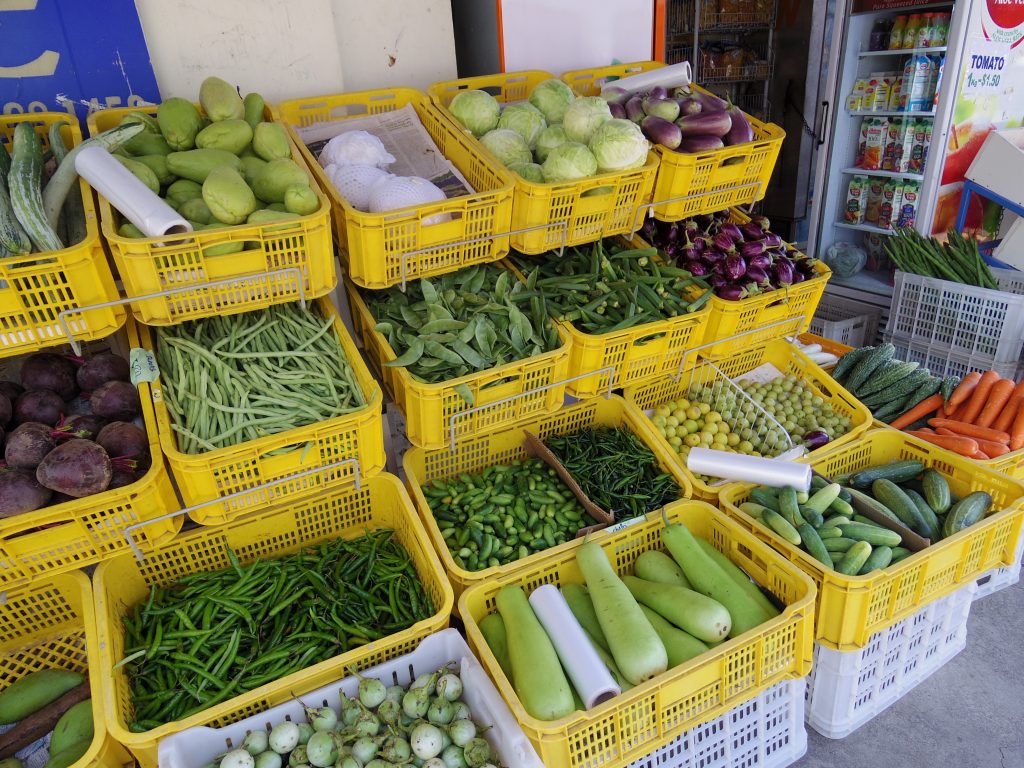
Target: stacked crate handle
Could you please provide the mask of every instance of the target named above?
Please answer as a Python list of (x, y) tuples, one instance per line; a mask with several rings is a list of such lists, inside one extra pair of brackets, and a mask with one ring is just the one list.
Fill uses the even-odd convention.
[(130, 548), (139, 562), (144, 561), (144, 555), (132, 536), (132, 532), (150, 524), (188, 514), (213, 505), (228, 502), (235, 498), (268, 489), (318, 473), (325, 472), (347, 465), (354, 465), (354, 490), (359, 491), (362, 485), (359, 459), (355, 457), (336, 461), (246, 488), (212, 500), (164, 514), (153, 519), (132, 524), (125, 528), (124, 534)]
[(449, 248), (473, 245), (498, 239), (513, 235), (522, 234), (533, 231), (550, 229), (556, 227), (561, 227), (561, 241), (558, 247), (558, 256), (562, 258), (567, 241), (569, 224), (567, 220), (562, 220), (545, 224), (517, 229), (485, 236), (447, 242), (425, 248), (403, 252), (401, 258), (401, 274), (400, 291), (405, 292), (407, 284), (407, 264), (409, 258)]
[(604, 395), (605, 399), (610, 399), (614, 388), (615, 366), (606, 366), (606, 367), (547, 384), (485, 404), (477, 406), (452, 414), (449, 418), (449, 452), (454, 454), (456, 445), (456, 419), (462, 417), (533, 395), (583, 379), (604, 374), (609, 376), (608, 386)]
[(169, 289), (154, 293), (123, 298), (107, 302), (78, 307), (66, 308), (59, 313), (58, 320), (76, 356), (82, 354), (80, 345), (74, 337), (66, 316), (92, 310), (124, 305), (140, 301), (171, 296), (180, 293), (185, 293), (239, 283), (260, 280), (276, 276), (295, 275), (299, 296), (298, 300), (302, 310), (307, 308), (302, 268), (297, 267), (286, 267), (249, 276), (234, 277), (203, 283)]
[[(637, 215), (634, 221), (630, 234), (631, 239), (640, 228), (640, 223), (645, 217), (642, 211), (647, 210), (646, 218), (653, 218), (655, 208), (672, 203), (683, 202), (696, 198), (706, 196), (707, 191), (693, 194), (670, 198), (648, 203), (642, 204), (637, 207)], [(716, 192), (722, 193), (727, 192), (733, 192), (753, 187), (757, 187), (757, 195), (754, 199), (760, 199), (763, 187), (763, 182), (759, 180), (726, 187), (716, 187)]]

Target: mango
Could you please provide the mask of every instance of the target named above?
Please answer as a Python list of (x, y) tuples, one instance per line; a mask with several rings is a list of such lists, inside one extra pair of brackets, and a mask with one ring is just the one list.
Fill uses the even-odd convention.
[(245, 121), (255, 130), (257, 124), (263, 121), (264, 117), (265, 101), (259, 93), (253, 92), (246, 95), (243, 100), (244, 116)]
[(195, 149), (190, 151), (180, 152), (174, 152), (167, 156), (168, 170), (175, 175), (202, 184), (213, 169), (224, 166), (236, 171), (240, 170), (241, 162), (237, 156), (227, 151), (216, 149)]
[(244, 104), (235, 87), (218, 77), (210, 76), (203, 81), (200, 88), (199, 100), (207, 116), (214, 122), (232, 119), (244, 119), (245, 115)]
[(278, 158), (269, 161), (265, 167), (261, 169), (254, 179), (253, 190), (258, 198), (267, 202), (284, 202), (284, 194), (288, 187), (295, 185), (308, 185), (309, 181), (305, 171), (289, 158)]
[(202, 126), (202, 118), (193, 103), (183, 98), (177, 97), (172, 97), (161, 103), (157, 110), (157, 119), (162, 135), (172, 150), (180, 151), (193, 149), (195, 138)]
[(257, 125), (253, 132), (252, 144), (255, 154), (264, 160), (269, 161), (279, 158), (289, 158), (291, 154), (290, 147), (286, 132), (283, 126), (277, 123), (269, 123), (265, 122)]
[(285, 190), (284, 199), (284, 204), (287, 211), (302, 216), (311, 214), (318, 210), (320, 202), (315, 192), (307, 185), (291, 185)]
[(134, 160), (148, 166), (153, 172), (161, 186), (174, 182), (175, 176), (169, 172), (166, 161), (166, 157), (161, 154), (149, 154), (135, 157)]
[(57, 754), (82, 741), (91, 742), (94, 736), (94, 724), (92, 704), (91, 699), (87, 699), (74, 705), (63, 714), (52, 731), (49, 748), (50, 754)]
[(274, 222), (295, 220), (300, 217), (296, 214), (285, 211), (281, 211), (270, 209), (262, 209), (252, 212), (247, 219), (247, 224), (260, 224)]
[(208, 224), (212, 222), (214, 217), (210, 209), (202, 197), (190, 199), (186, 201), (179, 207), (178, 212), (185, 218), (190, 221), (202, 224)]
[(255, 156), (241, 156), (241, 172), (246, 182), (252, 187), (256, 176), (267, 163), (263, 160)]
[(143, 124), (145, 132), (160, 136), (161, 130), (157, 119), (152, 115), (139, 111), (133, 111), (124, 116), (122, 120), (122, 124)]
[(254, 192), (246, 183), (238, 171), (232, 168), (222, 166), (212, 170), (203, 183), (203, 198), (213, 215), (222, 222), (235, 225), (245, 222), (248, 216), (258, 208)]
[(200, 131), (195, 140), (196, 146), (202, 148), (221, 149), (237, 155), (253, 140), (253, 131), (249, 124), (243, 120), (230, 119), (213, 123)]
[(119, 156), (115, 156), (116, 159), (141, 181), (153, 192), (158, 194), (160, 189), (160, 184), (154, 172), (146, 165), (134, 159)]
[(202, 197), (202, 188), (200, 184), (188, 179), (179, 179), (171, 183), (166, 192), (165, 197), (168, 203), (176, 207), (179, 207), (188, 200)]
[(124, 149), (134, 155), (166, 155), (170, 153), (172, 149), (162, 135), (149, 133), (144, 131), (128, 140), (124, 145)]

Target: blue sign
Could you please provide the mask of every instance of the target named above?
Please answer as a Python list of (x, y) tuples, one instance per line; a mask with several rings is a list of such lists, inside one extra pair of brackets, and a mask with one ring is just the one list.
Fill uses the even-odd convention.
[(133, 106), (146, 102), (159, 102), (159, 94), (134, 0), (106, 0), (99, 2), (76, 0), (3, 0), (0, 4), (0, 108), (4, 114), (50, 111), (74, 112), (83, 125), (88, 112), (106, 108)]

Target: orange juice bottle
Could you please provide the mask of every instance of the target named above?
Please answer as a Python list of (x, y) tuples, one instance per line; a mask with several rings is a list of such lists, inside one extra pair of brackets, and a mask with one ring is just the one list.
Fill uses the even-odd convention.
[(889, 50), (897, 50), (902, 48), (902, 43), (904, 31), (907, 23), (907, 15), (898, 15), (895, 20), (890, 32), (888, 47)]
[(918, 31), (921, 26), (921, 18), (920, 14), (912, 14), (907, 22), (903, 32), (902, 45), (902, 49), (910, 49), (914, 48), (917, 42)]

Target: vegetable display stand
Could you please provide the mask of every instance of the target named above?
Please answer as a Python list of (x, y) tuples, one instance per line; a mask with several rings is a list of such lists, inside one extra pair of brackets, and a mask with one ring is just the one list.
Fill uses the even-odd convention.
[(628, 768), (787, 768), (805, 755), (807, 750), (807, 734), (804, 720), (805, 680), (785, 680), (767, 689), (715, 719), (686, 731), (670, 744), (631, 764)]
[[(658, 165), (658, 154), (650, 152), (644, 165), (630, 170), (597, 174), (577, 181), (542, 183), (529, 182), (515, 174), (510, 244), (513, 249), (525, 254), (539, 254), (560, 247), (590, 242), (604, 237), (632, 232), (641, 208), (650, 202)], [(535, 86), (555, 76), (543, 71), (525, 71), (464, 78), (435, 84), (428, 89), (429, 95), (456, 130), (464, 132), (476, 151), (493, 163), (500, 164), (482, 144), (462, 128), (448, 109), (449, 102), (460, 92), (469, 89), (487, 90), (502, 104), (525, 100)]]
[[(484, 735), (496, 750), (503, 765), (519, 768), (545, 768), (480, 663), (456, 629), (444, 629), (423, 639), (410, 651), (372, 667), (358, 669), (363, 678), (379, 680), (385, 684), (407, 687), (420, 675), (432, 673), (446, 666), (458, 674), (463, 682), (463, 698), (479, 724), (490, 726)], [(275, 724), (289, 720), (296, 723), (307, 722), (304, 705), (311, 708), (322, 706), (337, 707), (338, 695), (355, 696), (360, 682), (355, 676), (339, 678), (315, 690), (300, 693), (269, 710), (221, 727), (194, 727), (161, 740), (159, 747), (159, 763), (162, 768), (194, 768), (208, 763), (227, 749), (239, 748), (248, 733), (265, 730), (268, 723)], [(347, 671), (339, 667), (335, 674)]]
[[(574, 552), (582, 540), (572, 540), (545, 551), (507, 564), (470, 572), (456, 564), (423, 492), (423, 486), (434, 480), (479, 472), (489, 467), (528, 457), (523, 445), (524, 432), (528, 431), (542, 440), (552, 435), (564, 434), (588, 427), (627, 427), (649, 447), (663, 470), (672, 475), (679, 485), (683, 497), (691, 496), (691, 486), (666, 446), (657, 445), (645, 432), (641, 417), (632, 413), (620, 397), (594, 398), (563, 408), (548, 416), (538, 418), (505, 431), (462, 438), (451, 448), (428, 450), (413, 448), (405, 453), (403, 461), (406, 482), (423, 522), (442, 561), (457, 598), (469, 587), (525, 569), (529, 569), (546, 558)], [(599, 542), (611, 534), (602, 531), (590, 536)], [(640, 524), (640, 517), (633, 521)]]
[[(110, 733), (131, 752), (143, 768), (156, 768), (159, 740), (192, 727), (230, 723), (337, 680), (340, 670), (377, 664), (414, 649), (421, 639), (448, 626), (453, 599), (451, 588), (400, 481), (392, 475), (380, 474), (364, 482), (359, 489), (335, 489), (317, 497), (254, 515), (225, 527), (193, 530), (139, 561), (129, 553), (105, 562), (95, 573), (96, 604), (100, 641), (100, 662), (92, 667), (102, 675), (104, 713)], [(122, 621), (131, 607), (146, 600), (152, 586), (166, 585), (191, 574), (230, 568), (234, 559), (243, 564), (276, 558), (336, 539), (350, 539), (378, 529), (394, 529), (396, 541), (406, 550), (435, 612), (429, 619), (417, 622), (410, 627), (234, 697), (185, 718), (139, 733), (129, 728), (134, 711), (131, 683), (124, 667), (115, 667), (124, 655), (125, 630)]]
[[(440, 383), (425, 383), (415, 378), (403, 367), (387, 366), (398, 357), (385, 337), (375, 329), (376, 323), (365, 301), (353, 285), (345, 283), (355, 331), (362, 340), (368, 359), (405, 418), (409, 441), (414, 445), (428, 449), (442, 448), (465, 437), (504, 428), (538, 415), (554, 411), (562, 405), (565, 392), (571, 341), (564, 329), (555, 325), (563, 346), (551, 351)], [(458, 390), (467, 388), (472, 395), (473, 403), (469, 403)]]
[(67, 768), (119, 768), (131, 760), (124, 749), (107, 731), (104, 712), (101, 706), (101, 681), (104, 676), (99, 663), (99, 644), (93, 602), (93, 594), (88, 577), (79, 570), (61, 574), (52, 574), (25, 585), (6, 590), (4, 601), (0, 602), (0, 691), (31, 673), (44, 669), (57, 669), (90, 674), (89, 681), (94, 733), (90, 746), (81, 758), (70, 764)]
[[(555, 721), (536, 720), (526, 712), (479, 630), (479, 621), (495, 610), (495, 596), (507, 584), (533, 588), (542, 584), (582, 583), (583, 579), (572, 551), (546, 557), (531, 567), (481, 583), (465, 591), (459, 601), (469, 640), (546, 765), (570, 768), (621, 768), (675, 741), (680, 735), (727, 712), (781, 681), (806, 676), (812, 655), (814, 588), (808, 577), (754, 536), (704, 502), (680, 501), (665, 506), (669, 521), (681, 521), (695, 536), (705, 539), (775, 595), (786, 607), (780, 615), (587, 711), (578, 711)], [(601, 541), (601, 546), (617, 573), (625, 572), (642, 552), (661, 549), (661, 519), (634, 524)]]
[(1022, 535), (1016, 550), (1014, 563), (1008, 567), (995, 569), (980, 577), (977, 582), (977, 590), (974, 596), (974, 601), (1000, 591), (1019, 582), (1022, 562), (1022, 555), (1024, 555), (1024, 535)]
[[(752, 142), (699, 153), (684, 153), (658, 146), (654, 150), (660, 160), (651, 205), (654, 217), (664, 221), (675, 221), (691, 216), (710, 213), (734, 206), (751, 204), (763, 198), (780, 152), (785, 133), (779, 126), (746, 115), (755, 135)], [(580, 96), (599, 95), (603, 83), (609, 77), (624, 77), (664, 65), (659, 62), (637, 62), (563, 73), (562, 78)], [(694, 84), (691, 88), (702, 93), (711, 93)]]
[[(10, 586), (72, 569), (77, 569), (129, 550), (126, 529), (141, 522), (154, 521), (143, 528), (139, 543), (147, 551), (162, 544), (175, 535), (181, 527), (181, 521), (156, 519), (180, 506), (162, 459), (154, 405), (140, 392), (142, 419), (152, 463), (144, 475), (134, 483), (6, 518), (0, 518), (0, 592)], [(138, 346), (136, 327), (131, 318), (127, 318), (124, 328), (108, 339), (88, 343), (85, 348), (91, 352), (112, 351), (128, 359), (130, 349)], [(0, 360), (0, 373), (14, 373), (19, 359)]]
[(906, 434), (889, 429), (869, 431), (853, 443), (835, 448), (811, 460), (815, 471), (829, 477), (902, 459), (915, 459), (946, 477), (952, 493), (960, 497), (978, 489), (989, 493), (998, 512), (890, 566), (862, 576), (847, 576), (829, 568), (801, 549), (785, 541), (739, 510), (739, 504), (748, 500), (752, 485), (733, 485), (720, 495), (721, 509), (784, 555), (812, 577), (818, 586), (816, 640), (826, 648), (841, 651), (858, 650), (869, 644), (873, 635), (883, 631), (925, 606), (971, 583), (992, 569), (1013, 565), (1024, 518), (1024, 486), (999, 473)]
[(871, 307), (865, 304), (825, 293), (822, 297), (808, 327), (811, 333), (851, 347), (873, 346), (881, 313), (880, 309)]
[[(9, 356), (65, 343), (66, 335), (61, 323), (62, 313), (115, 300), (118, 294), (104, 251), (91, 188), (80, 178), (77, 187), (83, 204), (85, 235), (81, 241), (58, 251), (0, 257), (0, 356)], [(48, 133), (51, 127), (62, 121), (69, 123), (60, 130), (66, 147), (77, 146), (83, 140), (76, 118), (67, 113), (46, 113), (0, 116), (0, 151), (7, 152), (12, 142), (15, 128), (19, 123), (31, 122), (45, 149), (49, 148)], [(76, 338), (85, 341), (107, 337), (122, 326), (126, 312), (121, 306), (115, 306), (68, 313), (65, 320)]]
[[(508, 253), (512, 215), (513, 181), (509, 172), (482, 155), (466, 135), (444, 118), (423, 94), (413, 89), (399, 88), (305, 98), (283, 102), (277, 107), (306, 163), (331, 200), (335, 237), (350, 280), (363, 288), (379, 289), (485, 262), (496, 261)], [(475, 192), (446, 200), (382, 213), (367, 213), (354, 208), (338, 191), (317, 160), (303, 142), (294, 128), (343, 121), (346, 117), (378, 114), (411, 105), (439, 151), (460, 170)], [(428, 224), (437, 216), (444, 220)]]
[[(159, 377), (150, 384), (139, 384), (143, 403), (150, 399), (155, 409), (161, 447), (185, 504), (196, 508), (189, 515), (195, 522), (205, 525), (218, 525), (232, 520), (240, 515), (264, 509), (287, 498), (358, 482), (381, 471), (386, 463), (383, 441), (382, 413), (383, 393), (365, 365), (332, 302), (326, 297), (313, 303), (323, 318), (334, 317), (334, 328), (366, 403), (364, 407), (344, 415), (215, 450), (192, 454), (180, 451), (163, 390), (165, 385)], [(142, 346), (154, 350), (154, 341), (149, 329), (141, 327)]]
[(973, 361), (987, 369), (994, 363), (1015, 363), (1019, 359), (1024, 338), (1024, 273), (1007, 269), (991, 269), (1000, 289), (994, 290), (898, 271), (895, 276), (892, 305), (885, 331), (886, 336), (903, 341), (929, 345), (930, 350), (971, 357)]
[(836, 651), (816, 644), (813, 664), (807, 687), (806, 715), (809, 726), (827, 738), (842, 739), (884, 711), (949, 661), (965, 647), (969, 612), (975, 587), (969, 584), (934, 602), (892, 626), (873, 635), (863, 649), (848, 652)]
[[(330, 203), (310, 173), (310, 186), (320, 202), (317, 211), (296, 219), (262, 224), (244, 224), (203, 230), (182, 235), (142, 238), (122, 237), (118, 232), (117, 214), (103, 195), (98, 196), (102, 230), (128, 297), (151, 297), (132, 302), (132, 310), (138, 320), (149, 325), (172, 325), (188, 320), (253, 310), (268, 306), (326, 295), (337, 285), (330, 224)], [(135, 108), (107, 109), (94, 112), (87, 121), (91, 135), (116, 126), (131, 111), (156, 115), (156, 105), (146, 105)], [(291, 144), (291, 158), (301, 166), (305, 166), (298, 148)], [(243, 243), (243, 249), (233, 253), (222, 253), (227, 245)], [(272, 119), (269, 107), (264, 118)]]
[[(697, 366), (678, 376), (667, 376), (624, 389), (623, 395), (631, 407), (640, 412), (651, 410), (669, 401), (684, 397), (692, 387), (711, 386), (715, 392), (730, 390), (743, 400), (747, 400), (731, 382), (765, 365), (769, 365), (783, 375), (795, 376), (806, 384), (831, 407), (835, 415), (851, 419), (851, 431), (810, 452), (810, 459), (836, 447), (853, 443), (872, 426), (871, 413), (858, 401), (804, 354), (787, 341), (777, 339), (722, 358), (705, 358), (693, 355)], [(676, 460), (693, 486), (695, 497), (715, 503), (727, 484), (702, 480), (688, 470), (683, 459), (676, 455)], [(782, 429), (774, 419), (759, 406), (751, 404), (755, 413), (751, 429), (763, 438), (769, 431)], [(648, 418), (643, 419), (650, 439), (671, 450), (665, 438)], [(781, 452), (796, 444), (791, 437), (774, 446)]]

